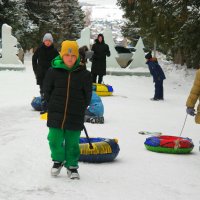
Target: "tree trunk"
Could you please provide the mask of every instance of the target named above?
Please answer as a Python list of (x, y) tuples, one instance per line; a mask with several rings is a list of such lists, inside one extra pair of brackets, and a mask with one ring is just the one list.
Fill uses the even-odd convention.
[(129, 5), (130, 4), (134, 3), (134, 0), (128, 0)]
[(181, 51), (180, 47), (177, 52), (174, 53), (174, 57), (173, 60), (174, 58), (174, 63), (177, 64), (184, 65), (184, 61)]
[(155, 38), (154, 43), (153, 56), (154, 57), (156, 57), (156, 52), (157, 42)]

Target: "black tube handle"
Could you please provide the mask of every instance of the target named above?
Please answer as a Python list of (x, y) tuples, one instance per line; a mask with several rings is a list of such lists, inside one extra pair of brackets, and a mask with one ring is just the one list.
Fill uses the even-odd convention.
[(85, 126), (83, 128), (86, 136), (88, 140), (90, 150), (91, 149), (93, 149), (93, 146), (91, 142), (90, 143), (90, 138), (89, 137), (86, 129)]

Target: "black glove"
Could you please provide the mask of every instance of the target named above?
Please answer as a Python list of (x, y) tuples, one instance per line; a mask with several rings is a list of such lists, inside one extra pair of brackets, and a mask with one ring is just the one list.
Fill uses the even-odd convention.
[(195, 113), (195, 109), (193, 108), (189, 108), (189, 106), (186, 110), (187, 114), (192, 115), (190, 116), (195, 116), (196, 114)]

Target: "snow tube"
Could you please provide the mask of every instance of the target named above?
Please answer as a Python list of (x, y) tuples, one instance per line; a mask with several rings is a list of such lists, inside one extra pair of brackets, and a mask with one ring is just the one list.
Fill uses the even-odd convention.
[(112, 86), (104, 84), (93, 83), (93, 91), (94, 91), (98, 94), (96, 95), (103, 96), (111, 96), (113, 92), (113, 90)]
[(93, 147), (93, 149), (90, 149), (89, 146), (88, 139), (86, 138), (81, 137), (79, 147), (80, 145), (80, 156), (79, 161), (87, 162), (92, 163), (97, 163), (110, 162), (114, 160), (117, 156), (120, 150), (117, 139), (99, 138), (90, 138), (90, 142), (92, 143)]
[(147, 138), (144, 144), (145, 144), (146, 149), (155, 152), (165, 153), (178, 154), (186, 154), (191, 152), (194, 146), (194, 145), (191, 139), (190, 138), (186, 138), (173, 136), (161, 135), (163, 136), (154, 136)]
[(41, 97), (40, 96), (38, 97), (34, 97), (31, 103), (31, 106), (37, 111), (41, 111), (42, 110), (41, 107)]

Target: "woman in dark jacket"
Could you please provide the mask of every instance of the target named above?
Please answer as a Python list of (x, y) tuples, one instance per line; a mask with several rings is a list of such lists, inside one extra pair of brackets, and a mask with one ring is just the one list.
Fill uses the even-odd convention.
[(97, 76), (99, 76), (98, 79), (98, 83), (102, 83), (103, 77), (105, 74), (106, 76), (106, 56), (110, 57), (110, 52), (109, 47), (104, 41), (104, 36), (101, 34), (100, 33), (95, 41), (95, 45), (94, 43), (91, 50), (95, 53), (94, 54), (92, 58), (92, 65), (91, 70), (93, 81), (95, 84), (96, 82)]
[(79, 179), (79, 175), (77, 170), (80, 153), (79, 145), (80, 133), (83, 128), (85, 111), (90, 102), (92, 91), (92, 82), (91, 73), (87, 71), (84, 63), (82, 63), (79, 54), (77, 42), (66, 40), (62, 44), (60, 55), (55, 58), (52, 62), (52, 66), (47, 73), (44, 82), (44, 96), (48, 106), (48, 116), (47, 125), (49, 129), (48, 139), (51, 152), (51, 156), (54, 163), (51, 172), (52, 176), (57, 176), (64, 165), (67, 169), (68, 176), (72, 179)]
[(153, 77), (153, 81), (155, 84), (155, 92), (154, 97), (150, 100), (154, 100), (156, 101), (160, 100), (164, 100), (163, 91), (163, 80), (166, 79), (165, 75), (161, 67), (158, 63), (157, 59), (156, 58), (152, 58), (151, 52), (149, 52), (145, 57), (147, 60), (146, 64), (148, 65), (149, 69), (150, 72)]

